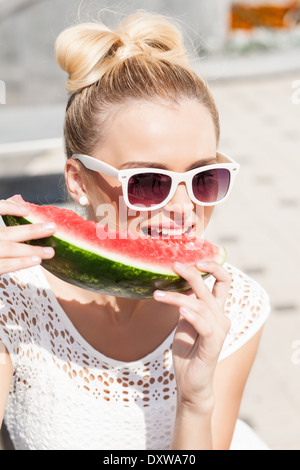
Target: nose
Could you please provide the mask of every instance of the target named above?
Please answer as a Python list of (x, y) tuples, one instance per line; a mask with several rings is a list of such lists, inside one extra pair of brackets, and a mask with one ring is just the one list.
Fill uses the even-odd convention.
[(182, 217), (186, 219), (191, 215), (194, 209), (194, 205), (189, 196), (187, 191), (186, 184), (182, 182), (178, 185), (174, 194), (172, 198), (164, 208), (164, 210), (174, 213), (174, 219), (181, 217), (182, 220), (184, 220)]

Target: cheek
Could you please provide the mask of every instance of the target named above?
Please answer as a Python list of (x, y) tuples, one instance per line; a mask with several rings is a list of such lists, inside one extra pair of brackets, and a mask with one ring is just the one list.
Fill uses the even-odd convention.
[(112, 229), (118, 229), (135, 233), (140, 233), (140, 225), (148, 216), (148, 212), (142, 213), (128, 208), (124, 202), (122, 188), (120, 184), (113, 178), (104, 178), (97, 174), (90, 186), (89, 187), (89, 196), (90, 204), (89, 219), (96, 221)]
[(126, 230), (133, 234), (141, 234), (140, 229), (141, 230), (140, 226), (145, 224), (150, 220), (151, 216), (148, 212), (144, 212), (140, 213), (140, 212), (129, 209), (125, 205), (125, 207), (119, 209), (119, 228), (122, 230)]
[(204, 229), (206, 229), (207, 225), (208, 225), (211, 218), (214, 210), (214, 206), (210, 206), (208, 207), (204, 207)]
[(210, 221), (212, 214), (214, 210), (214, 206), (210, 206), (208, 207), (199, 205), (195, 205), (194, 208), (194, 212), (195, 216), (194, 220), (196, 225), (194, 231), (196, 235), (201, 237), (203, 236)]
[(106, 202), (117, 203), (122, 195), (122, 188), (120, 183), (115, 178), (105, 177), (101, 176), (100, 174), (96, 174), (93, 183), (93, 187), (95, 195), (99, 202)]
[[(107, 218), (111, 219), (118, 220), (119, 206), (119, 201), (121, 200), (122, 192), (121, 186), (116, 184), (115, 179), (112, 183), (99, 175), (95, 175), (95, 177), (90, 180), (87, 191), (90, 204), (90, 212), (93, 219), (101, 222), (101, 218), (107, 213)], [(115, 223), (112, 223), (112, 227), (116, 227)]]

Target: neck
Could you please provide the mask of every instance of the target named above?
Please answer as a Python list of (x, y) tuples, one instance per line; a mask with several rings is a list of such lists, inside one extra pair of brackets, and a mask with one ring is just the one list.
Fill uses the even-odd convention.
[(92, 347), (108, 357), (117, 360), (128, 362), (138, 360), (156, 349), (170, 334), (177, 325), (179, 317), (178, 308), (171, 305), (159, 304), (153, 299), (145, 299), (147, 300), (121, 298), (100, 294), (81, 289), (62, 281), (49, 273), (44, 272), (53, 293), (64, 311), (71, 321), (75, 328)]
[(146, 307), (155, 302), (153, 299), (136, 299), (122, 298), (110, 296), (99, 294), (98, 299), (99, 304), (101, 305), (107, 315), (109, 315), (112, 320), (114, 324), (123, 325), (130, 322), (135, 319), (138, 314), (146, 309)]

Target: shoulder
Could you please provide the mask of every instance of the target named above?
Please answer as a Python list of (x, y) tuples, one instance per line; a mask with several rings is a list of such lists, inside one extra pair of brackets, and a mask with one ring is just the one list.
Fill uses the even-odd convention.
[(264, 288), (257, 282), (245, 273), (233, 266), (226, 263), (223, 267), (232, 275), (231, 287), (227, 299), (225, 309), (225, 314), (231, 319), (231, 327), (224, 344), (220, 359), (221, 360), (230, 355), (240, 348), (260, 330), (266, 321), (270, 313), (270, 300), (268, 295)]
[(269, 297), (266, 291), (259, 283), (239, 269), (225, 262), (224, 268), (230, 273), (232, 278), (231, 287), (228, 296), (226, 306), (227, 313), (230, 315), (234, 312), (240, 311), (241, 308), (247, 310), (248, 307), (252, 313), (253, 311), (253, 318), (255, 318), (255, 311), (269, 306)]

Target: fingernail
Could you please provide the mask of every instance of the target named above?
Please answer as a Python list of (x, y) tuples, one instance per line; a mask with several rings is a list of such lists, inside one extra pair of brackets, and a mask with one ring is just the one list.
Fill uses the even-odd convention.
[(166, 295), (166, 293), (162, 291), (155, 291), (155, 297), (158, 298), (164, 298)]
[(54, 254), (54, 252), (53, 248), (49, 247), (45, 247), (44, 249), (43, 247), (43, 251), (46, 256), (53, 256)]
[(178, 262), (175, 262), (174, 265), (175, 269), (179, 271), (184, 271), (186, 268), (187, 267), (183, 264)]
[(27, 208), (24, 206), (19, 206), (20, 211), (24, 214), (28, 214), (29, 212), (28, 208)]
[(209, 265), (208, 264), (208, 262), (206, 261), (199, 261), (198, 263), (197, 261), (197, 266), (201, 268), (201, 267)]
[(43, 229), (47, 231), (51, 231), (55, 230), (56, 227), (54, 223), (47, 223), (43, 225)]
[(34, 256), (33, 258), (32, 256), (32, 261), (33, 263), (37, 263), (37, 264), (41, 262), (41, 258), (36, 256)]

